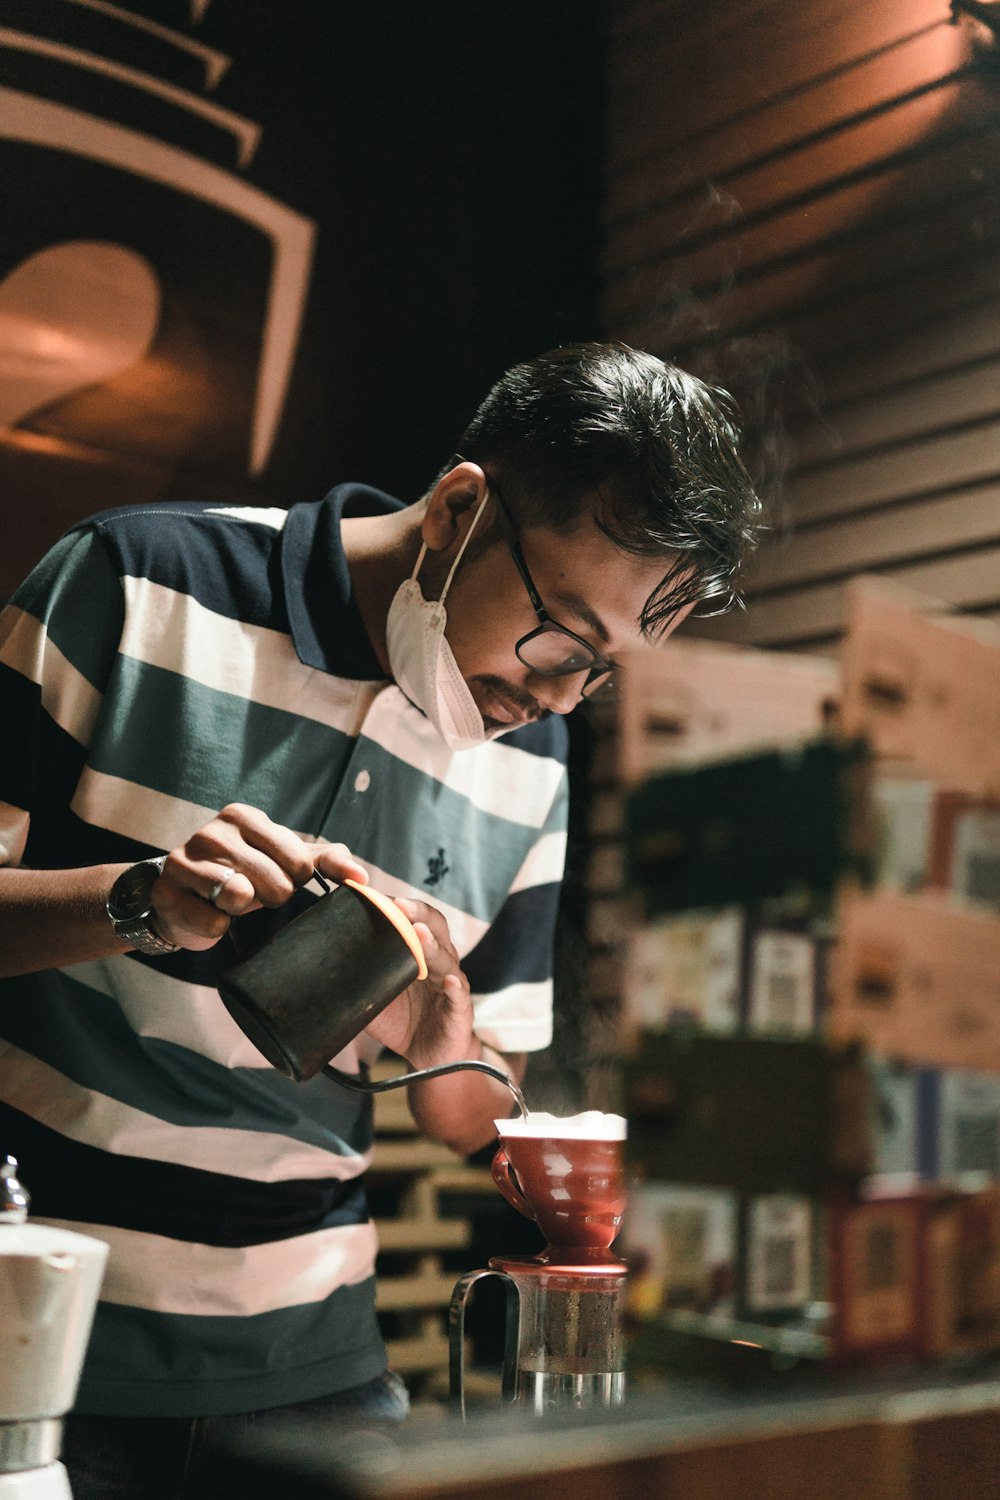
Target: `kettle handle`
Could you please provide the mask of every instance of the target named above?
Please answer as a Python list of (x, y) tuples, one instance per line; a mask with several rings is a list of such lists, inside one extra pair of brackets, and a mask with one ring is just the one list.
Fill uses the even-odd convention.
[(470, 1292), (473, 1286), (485, 1277), (495, 1276), (505, 1283), (505, 1330), (502, 1375), (502, 1401), (512, 1402), (516, 1394), (516, 1368), (519, 1322), (519, 1295), (516, 1284), (506, 1273), (491, 1269), (479, 1269), (466, 1274), (456, 1283), (449, 1307), (449, 1392), (452, 1405), (457, 1409), (463, 1421), (466, 1417), (464, 1368), (465, 1354), (465, 1314)]
[(536, 1215), (520, 1188), (517, 1178), (504, 1147), (501, 1143), (493, 1157), (491, 1167), (491, 1173), (495, 1184), (508, 1203), (525, 1217), (535, 1221)]

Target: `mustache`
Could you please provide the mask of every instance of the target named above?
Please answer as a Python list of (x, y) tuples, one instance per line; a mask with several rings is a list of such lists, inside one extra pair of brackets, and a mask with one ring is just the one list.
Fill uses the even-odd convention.
[(549, 710), (543, 708), (532, 695), (501, 677), (490, 674), (478, 674), (476, 681), (518, 710), (528, 719), (535, 721), (548, 716)]

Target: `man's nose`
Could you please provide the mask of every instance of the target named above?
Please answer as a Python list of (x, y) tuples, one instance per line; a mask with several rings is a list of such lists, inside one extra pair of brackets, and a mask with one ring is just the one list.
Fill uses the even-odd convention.
[(582, 692), (589, 672), (583, 671), (563, 676), (552, 676), (533, 674), (530, 689), (533, 697), (546, 709), (551, 712), (564, 715), (570, 713), (581, 700)]

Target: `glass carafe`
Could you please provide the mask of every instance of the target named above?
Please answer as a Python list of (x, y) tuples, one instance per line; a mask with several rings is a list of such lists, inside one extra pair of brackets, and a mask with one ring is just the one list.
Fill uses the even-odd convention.
[(625, 1395), (624, 1347), (621, 1316), (627, 1266), (611, 1255), (607, 1263), (572, 1266), (542, 1264), (536, 1259), (493, 1257), (487, 1269), (470, 1272), (456, 1284), (450, 1315), (451, 1395), (464, 1412), (464, 1319), (470, 1290), (484, 1277), (497, 1276), (506, 1284), (507, 1318), (503, 1368), (503, 1398), (540, 1417), (558, 1409), (619, 1406)]

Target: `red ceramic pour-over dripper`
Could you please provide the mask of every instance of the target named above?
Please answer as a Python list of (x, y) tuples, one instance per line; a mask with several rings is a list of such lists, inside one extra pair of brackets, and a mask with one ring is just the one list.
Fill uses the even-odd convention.
[(503, 1196), (517, 1211), (536, 1222), (548, 1243), (534, 1260), (546, 1265), (620, 1267), (624, 1263), (609, 1249), (621, 1229), (626, 1197), (621, 1140), (511, 1134), (503, 1137), (492, 1161), (492, 1177)]

